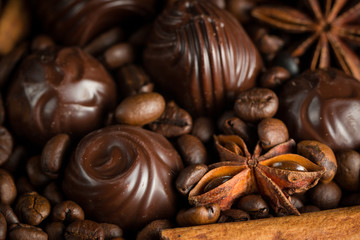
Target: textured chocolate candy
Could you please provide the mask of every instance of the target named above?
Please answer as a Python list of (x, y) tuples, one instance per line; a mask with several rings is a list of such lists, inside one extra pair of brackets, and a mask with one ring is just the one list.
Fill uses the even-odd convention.
[(133, 27), (137, 21), (143, 21), (153, 15), (155, 11), (154, 6), (157, 0), (61, 0), (33, 0), (37, 11), (44, 26), (52, 35), (56, 39), (67, 45), (83, 45), (87, 43), (98, 34), (115, 26), (129, 24), (130, 21)]
[(256, 77), (263, 64), (257, 50), (237, 20), (226, 11), (219, 8), (210, 2), (198, 0), (192, 1), (183, 0), (175, 3), (161, 14), (155, 23), (152, 36), (144, 53), (144, 64), (147, 70), (157, 84), (173, 97), (184, 108), (193, 114), (198, 115), (213, 113), (221, 110), (226, 102), (234, 99), (239, 92), (255, 86)]
[(83, 138), (77, 147), (66, 169), (63, 184), (63, 189), (68, 198), (79, 204), (84, 210), (86, 216), (99, 222), (105, 222), (117, 224), (125, 230), (136, 230), (153, 220), (173, 217), (176, 211), (176, 199), (175, 178), (177, 174), (183, 167), (182, 161), (174, 148), (162, 135), (138, 127), (123, 125), (114, 125), (93, 132)]
[(308, 71), (289, 81), (284, 85), (279, 96), (279, 117), (284, 121), (288, 128), (290, 133), (290, 137), (300, 140), (317, 140), (329, 146), (334, 150), (340, 150), (356, 148), (360, 147), (360, 82), (352, 78), (337, 70), (327, 70)]
[(50, 138), (59, 133), (67, 133), (75, 137), (81, 137), (93, 130), (102, 126), (106, 114), (115, 108), (116, 100), (116, 87), (114, 82), (103, 66), (95, 59), (78, 48), (66, 48), (58, 49), (50, 48), (43, 51), (37, 52), (27, 57), (19, 68), (10, 88), (7, 97), (7, 111), (10, 123), (15, 133), (19, 136), (24, 137), (32, 143), (43, 144)]

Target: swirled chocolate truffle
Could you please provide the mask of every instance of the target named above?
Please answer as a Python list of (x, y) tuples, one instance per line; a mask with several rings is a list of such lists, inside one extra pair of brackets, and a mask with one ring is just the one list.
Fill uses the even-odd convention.
[(157, 84), (187, 110), (195, 115), (211, 114), (220, 111), (227, 102), (231, 102), (238, 93), (255, 86), (255, 80), (262, 66), (262, 61), (257, 50), (238, 21), (226, 11), (218, 7), (209, 1), (193, 0), (183, 0), (177, 2), (167, 9), (159, 16), (154, 25), (152, 36), (144, 53), (144, 64), (147, 70)]
[(35, 4), (39, 17), (45, 28), (56, 40), (68, 45), (78, 45), (83, 46), (98, 34), (115, 26), (122, 25), (129, 25), (129, 21), (133, 27), (138, 22), (143, 22), (153, 15), (155, 11), (154, 6), (157, 0), (33, 0)]
[(360, 82), (335, 69), (325, 70), (308, 71), (289, 81), (284, 85), (279, 96), (279, 116), (286, 124), (290, 132), (290, 136), (298, 140), (316, 140), (326, 144), (334, 150), (340, 150), (358, 148), (360, 147)]
[(108, 113), (114, 109), (116, 105), (116, 86), (113, 80), (107, 72), (100, 62), (78, 48), (63, 48), (61, 49), (49, 48), (45, 50), (36, 52), (26, 57), (21, 65), (18, 69), (7, 94), (6, 103), (8, 118), (13, 130), (18, 136), (23, 137), (27, 140), (38, 145), (42, 145), (53, 136), (59, 133), (67, 133), (76, 138), (79, 138), (96, 129), (102, 127)]
[(92, 132), (80, 141), (66, 169), (63, 184), (63, 189), (68, 198), (81, 205), (87, 216), (101, 222), (107, 222), (117, 224), (126, 230), (137, 230), (153, 220), (158, 219), (170, 218), (175, 214), (177, 197), (174, 185), (176, 174), (183, 168), (183, 164), (177, 152), (172, 146), (162, 135), (137, 127), (125, 125), (114, 125)]

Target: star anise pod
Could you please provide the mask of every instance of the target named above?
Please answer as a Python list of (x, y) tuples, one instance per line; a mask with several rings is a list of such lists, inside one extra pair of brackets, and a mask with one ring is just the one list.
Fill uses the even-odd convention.
[(331, 60), (330, 49), (332, 49), (338, 62), (342, 68), (347, 74), (351, 75), (360, 80), (360, 60), (356, 53), (353, 51), (348, 43), (360, 45), (360, 3), (358, 3), (342, 13), (339, 13), (350, 0), (325, 0), (324, 9), (322, 10), (319, 0), (306, 0), (314, 16), (312, 17), (293, 8), (284, 6), (261, 6), (257, 7), (252, 11), (252, 15), (256, 18), (279, 29), (294, 33), (309, 33), (310, 35), (292, 51), (292, 56), (297, 57), (301, 56), (318, 40), (311, 62), (311, 69), (319, 68), (324, 69), (329, 68), (331, 64)]
[(291, 204), (289, 196), (294, 193), (303, 192), (316, 185), (319, 180), (325, 171), (323, 167), (315, 164), (308, 159), (300, 155), (291, 153), (295, 146), (295, 141), (291, 139), (275, 146), (268, 151), (263, 153), (260, 142), (256, 146), (252, 155), (250, 154), (244, 141), (238, 135), (220, 135), (215, 137), (215, 142), (221, 161), (213, 164), (209, 166), (209, 170), (189, 193), (189, 202), (195, 206), (219, 203), (221, 210), (229, 209), (235, 200), (241, 196), (256, 192), (260, 193), (264, 198), (268, 200), (276, 213), (282, 213), (288, 215), (292, 214), (299, 215), (299, 211)]

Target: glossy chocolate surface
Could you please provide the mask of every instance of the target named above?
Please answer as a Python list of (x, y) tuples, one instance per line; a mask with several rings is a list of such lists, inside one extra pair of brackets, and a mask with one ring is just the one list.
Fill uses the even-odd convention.
[(152, 36), (144, 54), (144, 65), (157, 84), (187, 110), (195, 115), (211, 114), (220, 111), (227, 101), (232, 101), (239, 92), (255, 86), (256, 77), (262, 65), (262, 61), (257, 50), (237, 20), (227, 12), (217, 7), (209, 1), (185, 1), (177, 1), (172, 7), (167, 9), (160, 15), (155, 23)]
[(300, 140), (317, 140), (330, 146), (334, 150), (360, 148), (360, 82), (352, 78), (337, 70), (317, 70), (315, 71), (308, 71), (297, 77), (287, 82), (283, 87), (279, 97), (279, 116), (286, 124), (290, 133), (290, 137)]
[(103, 66), (95, 59), (78, 48), (69, 48), (55, 49), (51, 48), (46, 50), (37, 52), (27, 57), (19, 68), (7, 94), (6, 104), (9, 121), (13, 130), (18, 136), (25, 137), (28, 141), (40, 145), (44, 144), (51, 137), (59, 133), (67, 133), (74, 137), (81, 137), (90, 132), (102, 126), (107, 113), (115, 108), (116, 100), (116, 85)]
[(178, 172), (183, 168), (183, 164), (177, 152), (172, 146), (162, 135), (137, 127), (125, 125), (114, 125), (93, 132), (83, 138), (77, 147), (66, 169), (63, 184), (63, 189), (68, 198), (80, 204), (84, 210), (87, 217), (92, 218), (99, 222), (105, 222), (117, 224), (125, 230), (136, 230), (153, 220), (172, 217), (176, 211), (176, 193), (174, 181)]
[(115, 26), (130, 24), (134, 25), (137, 20), (143, 21), (155, 13), (154, 6), (157, 0), (33, 0), (36, 4), (36, 9), (45, 28), (50, 32), (53, 37), (64, 44), (71, 45), (79, 45), (83, 46), (98, 34)]

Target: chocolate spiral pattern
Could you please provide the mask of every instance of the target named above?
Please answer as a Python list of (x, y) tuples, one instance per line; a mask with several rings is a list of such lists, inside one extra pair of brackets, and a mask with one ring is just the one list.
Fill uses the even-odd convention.
[(43, 51), (36, 52), (25, 58), (10, 86), (6, 101), (7, 110), (9, 121), (13, 129), (18, 136), (24, 137), (29, 141), (38, 145), (42, 145), (53, 136), (59, 133), (67, 133), (74, 137), (79, 138), (96, 129), (102, 127), (108, 113), (115, 108), (116, 100), (116, 86), (113, 80), (102, 65), (102, 64), (79, 48), (68, 48), (56, 49), (51, 48)]
[(45, 27), (52, 35), (56, 39), (64, 44), (71, 45), (78, 45), (82, 46), (89, 42), (94, 37), (103, 31), (115, 26), (131, 22), (132, 26), (137, 21), (148, 19), (155, 11), (154, 6), (157, 0), (34, 0), (41, 20)]
[(324, 70), (308, 71), (288, 81), (283, 87), (279, 96), (279, 116), (286, 124), (289, 130), (291, 137), (298, 141), (303, 140), (316, 140), (328, 145), (334, 150), (339, 150), (356, 149), (360, 147), (360, 82), (342, 72), (334, 69)]
[(161, 135), (138, 127), (123, 125), (116, 125), (101, 129), (91, 133), (81, 140), (74, 153), (66, 169), (63, 184), (63, 190), (68, 197), (82, 206), (87, 216), (101, 222), (108, 222), (116, 224), (127, 230), (136, 230), (153, 220), (172, 217), (176, 211), (176, 193), (174, 185), (174, 179), (176, 175), (184, 166), (177, 152), (167, 140)]
[(257, 50), (242, 27), (233, 16), (224, 10), (220, 9), (209, 1), (194, 0), (196, 1), (179, 1), (162, 13), (155, 23), (152, 36), (144, 53), (144, 65), (157, 84), (168, 92), (183, 107), (195, 115), (210, 114), (221, 110), (227, 101), (231, 102), (238, 93), (254, 86), (256, 78), (262, 66), (262, 61)]

